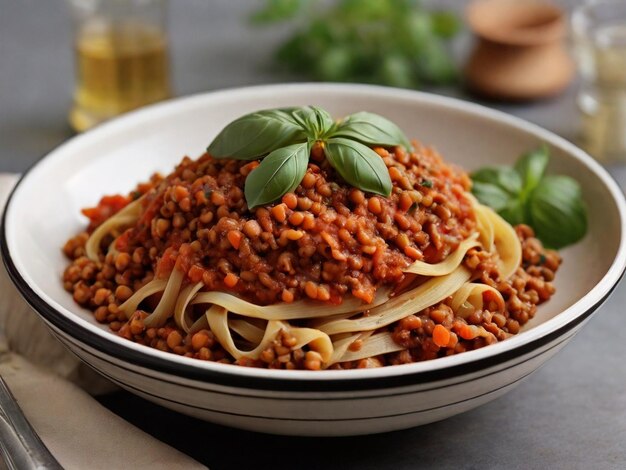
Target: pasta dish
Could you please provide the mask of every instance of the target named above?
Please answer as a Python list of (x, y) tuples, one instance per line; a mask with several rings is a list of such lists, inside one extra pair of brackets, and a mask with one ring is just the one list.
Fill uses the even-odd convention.
[(461, 168), (445, 163), (434, 149), (413, 141), (411, 148), (401, 145), (370, 145), (382, 161), (390, 179), (389, 196), (355, 187), (333, 161), (332, 141), (306, 140), (306, 156), (301, 179), (274, 201), (251, 207), (246, 180), (266, 160), (216, 157), (209, 151), (196, 160), (185, 157), (169, 176), (154, 175), (127, 195), (104, 196), (96, 207), (83, 210), (90, 222), (86, 230), (68, 241), (63, 250), (71, 260), (63, 275), (64, 285), (78, 304), (92, 310), (96, 319), (124, 338), (150, 347), (193, 358), (254, 367), (313, 370), (387, 366), (427, 360), (480, 348), (516, 335), (540, 305), (554, 294), (553, 279), (561, 260), (556, 252), (544, 248), (528, 225), (513, 226), (471, 195), (471, 178)]

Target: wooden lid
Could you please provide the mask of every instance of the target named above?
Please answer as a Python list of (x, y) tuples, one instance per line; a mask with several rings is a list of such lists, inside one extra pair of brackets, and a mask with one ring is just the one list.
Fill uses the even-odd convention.
[(523, 1), (517, 0), (475, 0), (468, 6), (466, 14), (469, 25), (476, 35), (496, 43), (522, 46), (539, 45), (559, 40), (565, 35), (566, 27), (563, 11), (555, 5), (544, 1), (536, 0)]

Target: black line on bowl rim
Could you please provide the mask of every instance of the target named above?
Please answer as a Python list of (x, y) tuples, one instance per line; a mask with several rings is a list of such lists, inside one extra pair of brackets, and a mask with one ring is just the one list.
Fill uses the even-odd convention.
[[(203, 388), (187, 384), (183, 384), (162, 378), (144, 374), (141, 371), (125, 367), (123, 362), (119, 364), (107, 359), (103, 357), (97, 356), (83, 347), (81, 343), (77, 342), (71, 337), (65, 338), (53, 331), (53, 333), (60, 342), (68, 341), (75, 347), (99, 360), (113, 367), (121, 369), (127, 372), (141, 376), (151, 380), (155, 380), (167, 383), (176, 386), (181, 386), (202, 392), (210, 393), (227, 396), (235, 396), (244, 398), (261, 399), (277, 399), (289, 401), (336, 401), (368, 399), (372, 399), (386, 397), (394, 397), (426, 392), (448, 388), (486, 378), (511, 368), (516, 367), (532, 360), (556, 348), (571, 339), (571, 335), (563, 338), (546, 349), (519, 362), (513, 363), (494, 371), (478, 376), (456, 382), (443, 385), (406, 392), (388, 393), (358, 397), (351, 396), (347, 397), (307, 397), (303, 398), (291, 397), (280, 397), (278, 398), (269, 396), (245, 394)], [(73, 355), (95, 371), (101, 373), (99, 369), (77, 354), (66, 346)], [(110, 375), (102, 373), (108, 377)]]
[[(130, 388), (138, 395), (147, 395), (156, 399), (166, 401), (177, 405), (218, 414), (247, 418), (277, 421), (318, 422), (343, 422), (373, 420), (385, 419), (423, 413), (446, 408), (468, 402), (496, 392), (522, 381), (535, 371), (535, 369), (506, 384), (466, 399), (437, 406), (403, 413), (395, 413), (387, 415), (373, 416), (354, 418), (345, 418), (337, 419), (329, 418), (325, 419), (317, 418), (298, 418), (292, 417), (286, 418), (267, 416), (252, 415), (213, 409), (182, 402), (157, 395), (131, 385), (121, 382), (105, 373), (103, 373), (104, 376), (121, 387), (126, 389)], [(274, 398), (278, 401), (282, 401), (282, 398)]]

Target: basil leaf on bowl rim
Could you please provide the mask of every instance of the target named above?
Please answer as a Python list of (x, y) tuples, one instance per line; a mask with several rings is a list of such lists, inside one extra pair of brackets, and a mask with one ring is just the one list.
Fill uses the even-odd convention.
[(368, 112), (360, 112), (350, 115), (340, 122), (335, 131), (333, 132), (332, 137), (342, 137), (356, 140), (364, 144), (385, 146), (389, 147), (403, 145), (407, 150), (411, 150), (411, 145), (408, 139), (399, 127), (391, 121), (379, 115)]
[(522, 190), (525, 195), (529, 194), (537, 186), (544, 176), (549, 159), (549, 150), (545, 144), (538, 148), (527, 153), (521, 156), (517, 161), (514, 168), (518, 173), (522, 180)]
[(511, 195), (518, 195), (522, 189), (522, 180), (518, 172), (514, 168), (501, 166), (502, 167), (484, 167), (472, 173), (471, 178), (474, 183), (480, 183), (494, 185)]
[(526, 204), (522, 200), (518, 198), (511, 198), (504, 207), (496, 211), (499, 215), (505, 219), (508, 223), (514, 226), (516, 225), (523, 224), (528, 220)]
[(337, 137), (329, 139), (324, 146), (324, 152), (327, 160), (345, 181), (351, 185), (366, 192), (374, 193), (387, 197), (391, 194), (392, 184), (388, 169), (383, 160), (375, 151), (363, 144), (349, 139)]
[(287, 145), (306, 140), (306, 135), (304, 131), (292, 117), (286, 111), (273, 109), (259, 111), (240, 117), (226, 126), (215, 138), (208, 147), (207, 152), (213, 157), (219, 159), (224, 158), (242, 160), (254, 160)]
[(285, 194), (294, 190), (301, 182), (306, 172), (309, 160), (310, 144), (305, 142), (295, 144), (275, 150), (262, 160), (260, 164), (247, 176), (244, 188), (245, 198), (250, 209), (262, 205), (274, 202)]
[(511, 195), (498, 185), (478, 181), (474, 181), (472, 185), (472, 194), (477, 198), (480, 203), (488, 206), (497, 212), (506, 207), (511, 199)]
[(528, 204), (528, 209), (530, 220), (530, 224), (534, 229), (537, 236), (548, 247), (558, 249), (576, 242), (583, 238), (587, 230), (588, 223), (586, 208), (582, 198), (580, 186), (577, 181), (569, 177), (548, 175), (541, 180), (529, 197)]

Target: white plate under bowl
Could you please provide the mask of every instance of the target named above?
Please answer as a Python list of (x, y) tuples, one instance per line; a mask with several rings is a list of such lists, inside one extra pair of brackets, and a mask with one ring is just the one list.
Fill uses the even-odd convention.
[[(623, 273), (626, 264), (625, 233), (625, 203), (621, 191), (603, 169), (580, 149), (551, 133), (516, 118), (466, 102), (412, 91), (357, 85), (315, 84), (291, 84), (235, 89), (182, 98), (136, 111), (71, 139), (43, 158), (22, 178), (12, 194), (4, 215), (1, 248), (8, 271), (21, 293), (67, 347), (96, 370), (128, 390), (162, 405), (208, 421), (257, 431), (301, 435), (349, 435), (389, 431), (432, 422), (471, 409), (506, 393), (562, 348), (609, 295)], [(374, 369), (317, 372), (253, 369), (196, 360), (162, 352), (122, 339), (95, 322), (91, 313), (78, 307), (62, 288), (61, 277), (66, 263), (60, 248), (66, 240), (86, 225), (79, 208), (95, 204), (104, 193), (125, 192), (157, 170), (167, 173), (184, 155), (199, 156), (218, 131), (231, 120), (252, 110), (307, 104), (319, 105), (337, 116), (363, 110), (377, 112), (395, 121), (409, 136), (435, 146), (447, 160), (471, 170), (482, 165), (512, 164), (518, 155), (545, 142), (553, 153), (548, 171), (571, 175), (581, 183), (590, 218), (589, 231), (583, 241), (562, 251), (564, 261), (556, 279), (557, 294), (538, 310), (537, 315), (518, 336), (485, 348), (427, 362)]]

